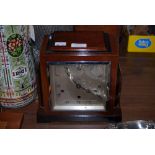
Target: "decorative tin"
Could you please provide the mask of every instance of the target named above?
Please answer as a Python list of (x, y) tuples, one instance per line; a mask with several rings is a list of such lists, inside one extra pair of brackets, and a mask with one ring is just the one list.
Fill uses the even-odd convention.
[(6, 26), (0, 26), (0, 104), (4, 107), (10, 108), (14, 108), (21, 107), (28, 104), (32, 101), (33, 101), (35, 97), (36, 83), (36, 79), (35, 74), (34, 65), (31, 48), (28, 42), (30, 39), (30, 33), (29, 26), (19, 26), (21, 25), (13, 26), (8, 25)]

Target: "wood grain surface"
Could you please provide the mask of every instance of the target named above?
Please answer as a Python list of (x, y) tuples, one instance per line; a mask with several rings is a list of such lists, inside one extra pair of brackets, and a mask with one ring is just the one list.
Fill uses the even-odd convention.
[(12, 112), (8, 112), (7, 111), (3, 112), (0, 112), (0, 120), (1, 124), (0, 122), (1, 127), (0, 128), (2, 127), (8, 129), (17, 129), (21, 128), (23, 120), (23, 113), (17, 112), (17, 113), (10, 111)]

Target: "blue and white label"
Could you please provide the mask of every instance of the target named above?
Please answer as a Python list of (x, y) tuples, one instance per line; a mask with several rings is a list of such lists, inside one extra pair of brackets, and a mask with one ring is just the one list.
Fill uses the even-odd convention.
[(26, 66), (22, 66), (20, 67), (19, 67), (16, 69), (12, 71), (12, 74), (13, 78), (18, 79), (26, 75), (27, 73), (27, 67)]
[(151, 43), (150, 39), (140, 39), (135, 42), (136, 47), (141, 48), (146, 48), (150, 47), (152, 43)]

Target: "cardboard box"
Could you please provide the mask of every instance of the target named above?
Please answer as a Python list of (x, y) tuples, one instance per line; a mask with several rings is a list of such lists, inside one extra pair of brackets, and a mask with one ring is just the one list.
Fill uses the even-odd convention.
[(145, 35), (129, 35), (128, 46), (128, 52), (148, 52), (155, 53), (155, 36)]

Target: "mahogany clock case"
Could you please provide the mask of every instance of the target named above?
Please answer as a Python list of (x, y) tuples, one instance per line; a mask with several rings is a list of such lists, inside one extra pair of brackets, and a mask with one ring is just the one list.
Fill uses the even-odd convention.
[[(117, 40), (112, 35), (102, 32), (87, 32), (56, 32), (49, 36), (45, 36), (43, 40), (42, 45), (40, 52), (40, 72), (38, 88), (39, 96), (39, 102), (40, 102), (38, 111), (37, 116), (37, 122), (63, 121), (108, 121), (117, 122), (121, 121), (122, 117), (120, 105), (121, 80), (121, 74), (119, 66), (119, 49)], [(55, 93), (55, 89), (53, 89), (54, 85), (50, 82), (51, 76), (49, 70), (49, 66), (60, 64), (62, 65), (69, 64), (69, 65), (74, 64), (80, 64), (81, 66), (84, 64), (104, 64), (109, 62), (110, 66), (110, 71), (109, 92), (109, 96), (106, 102), (106, 109), (102, 110), (96, 110), (94, 105), (94, 109), (84, 110), (85, 109), (79, 110), (75, 109), (67, 110), (55, 110), (53, 104), (54, 106), (53, 100), (51, 100), (51, 96)]]

